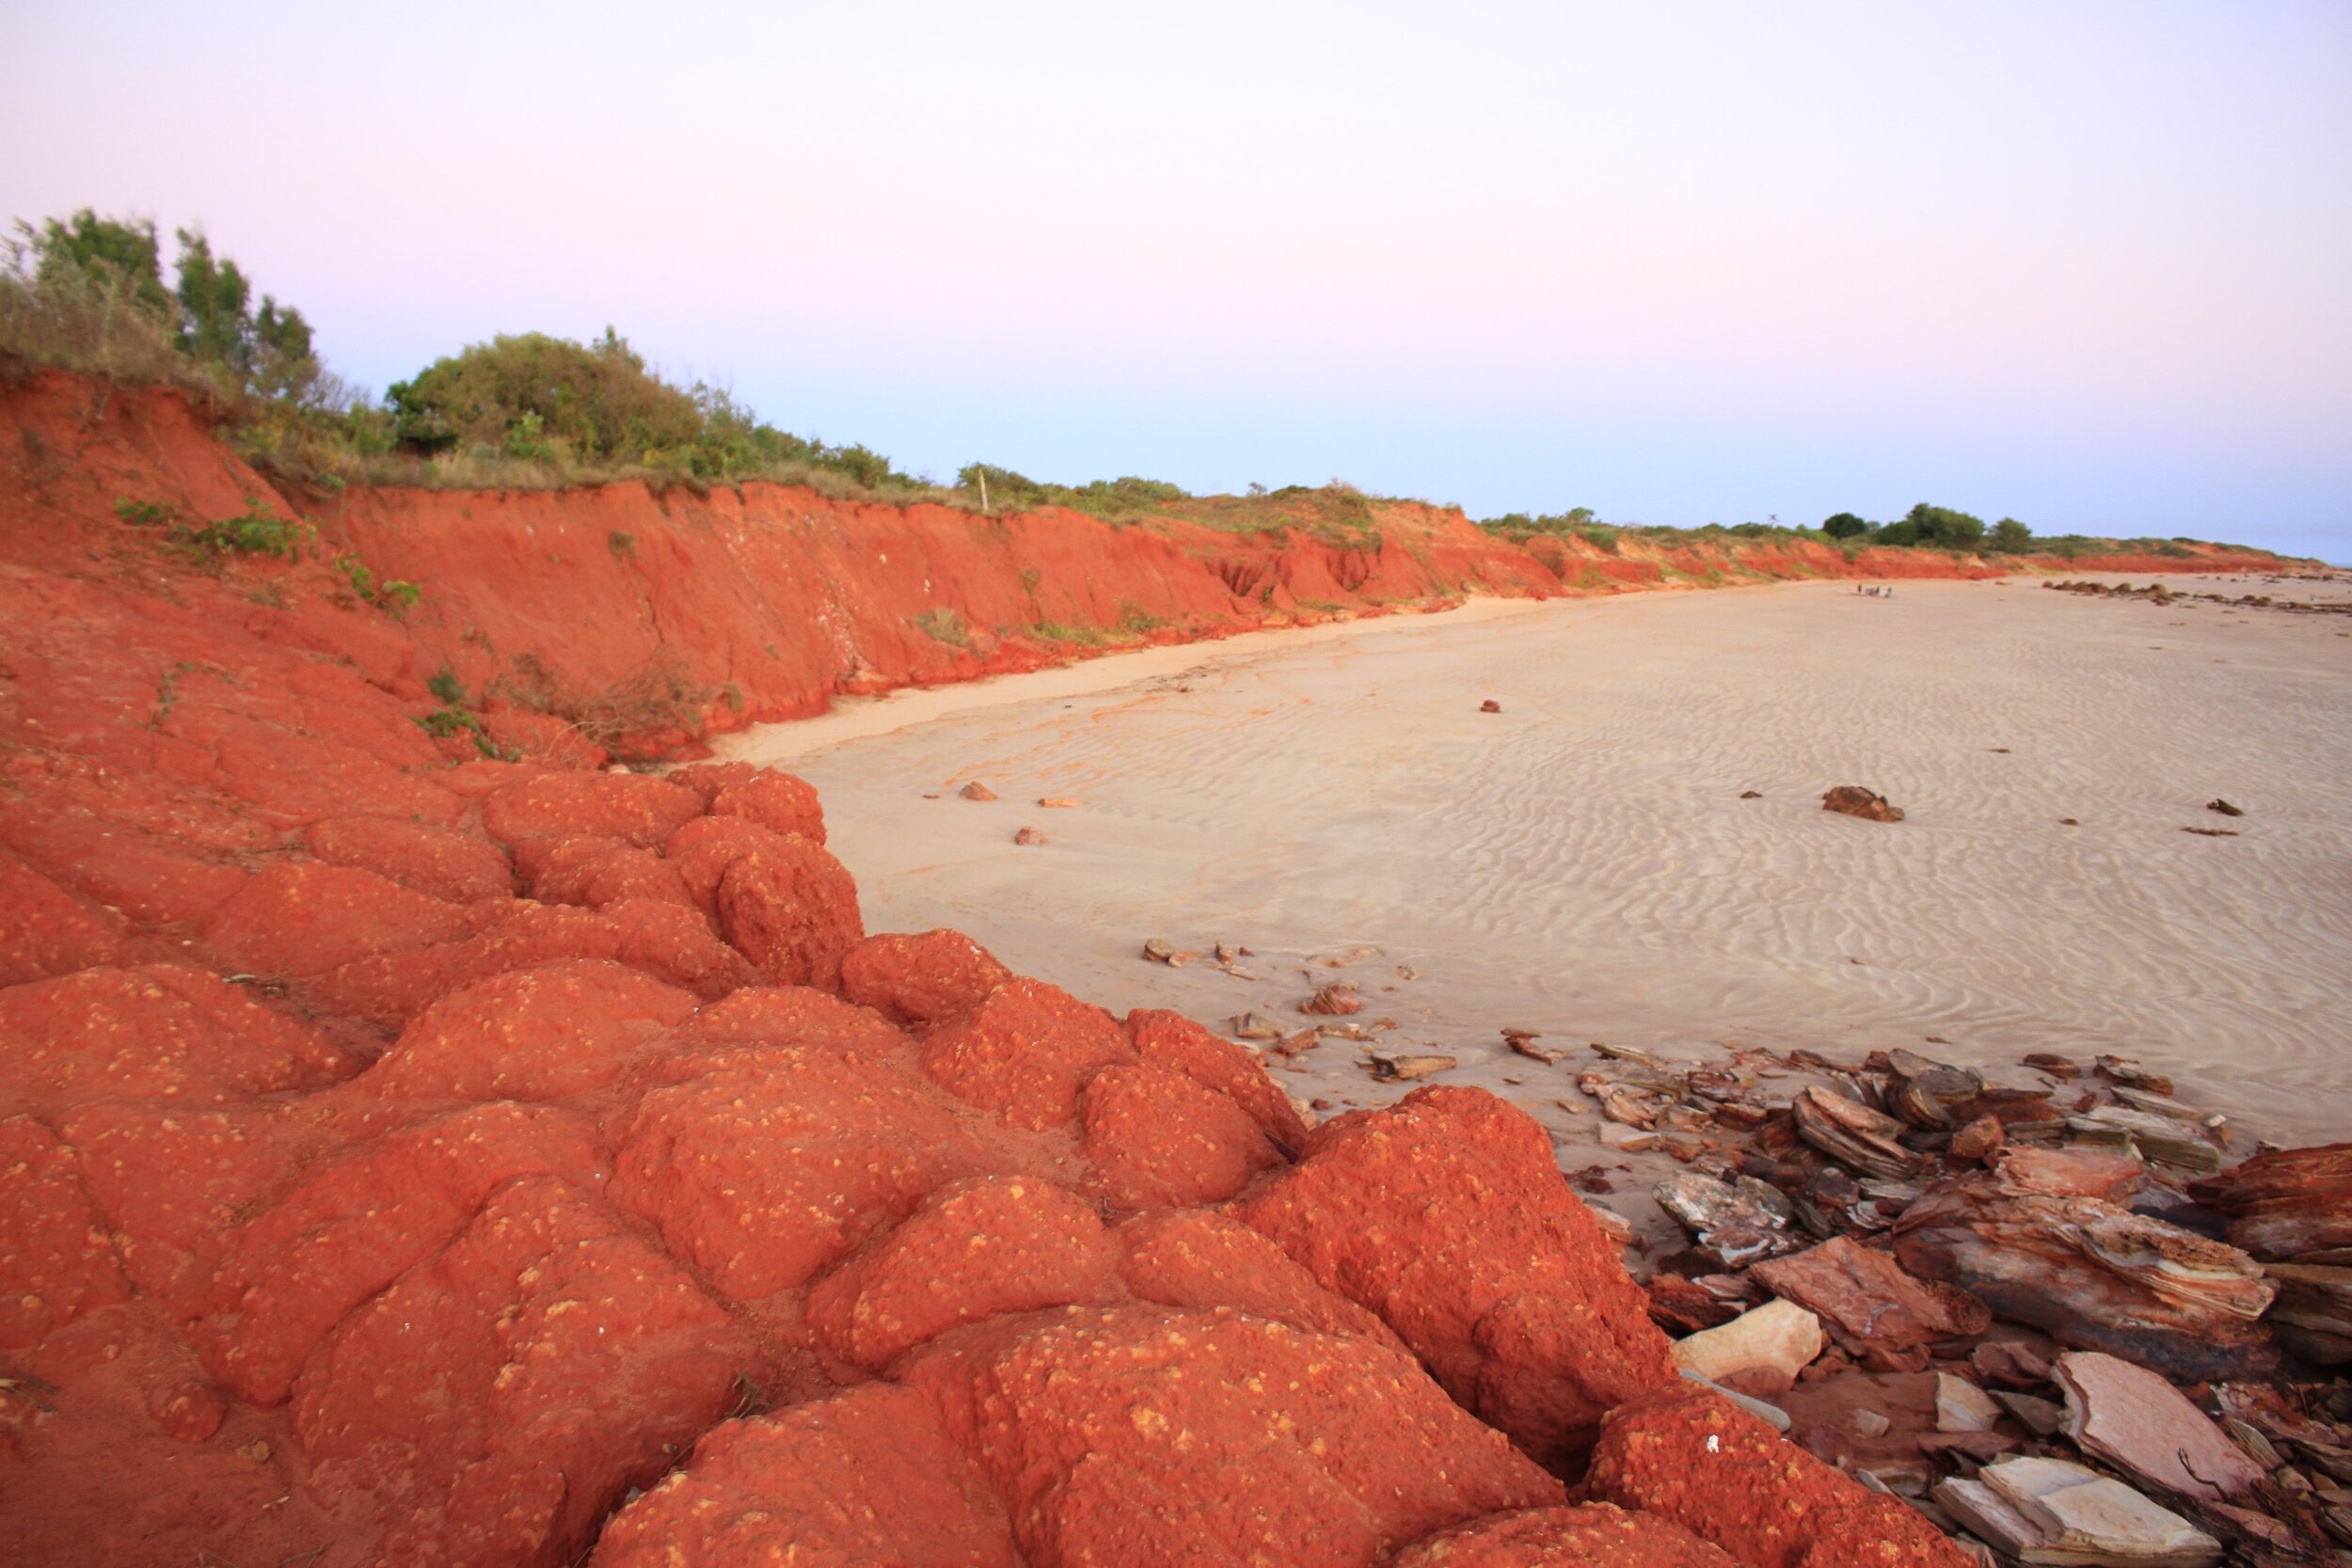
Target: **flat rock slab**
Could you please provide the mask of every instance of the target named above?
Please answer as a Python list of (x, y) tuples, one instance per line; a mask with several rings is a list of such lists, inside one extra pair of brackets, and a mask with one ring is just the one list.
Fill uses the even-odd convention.
[(1934, 1497), (1955, 1517), (2004, 1554), (2042, 1568), (2210, 1568), (2223, 1555), (2220, 1542), (2122, 1483), (2077, 1465), (2056, 1459), (2019, 1457), (1986, 1465), (1974, 1480), (1954, 1478), (1936, 1487)]
[(1841, 1237), (1791, 1257), (1757, 1264), (1750, 1273), (1777, 1295), (1809, 1308), (1828, 1322), (1842, 1339), (1858, 1348), (1874, 1346), (1895, 1352), (1930, 1341), (1981, 1333), (1991, 1319), (1983, 1306), (1958, 1291), (1915, 1278), (1890, 1256)]
[(2052, 1375), (2065, 1399), (2064, 1430), (2085, 1451), (2111, 1463), (2147, 1483), (2191, 1497), (2218, 1502), (2246, 1490), (2264, 1479), (2262, 1468), (2175, 1387), (2154, 1372), (2103, 1353), (2076, 1351), (2057, 1357)]
[(1826, 1348), (1827, 1337), (1819, 1318), (1805, 1308), (1787, 1300), (1772, 1300), (1752, 1309), (1727, 1323), (1684, 1338), (1673, 1346), (1677, 1368), (1719, 1383), (1744, 1373), (1770, 1372), (1790, 1384)]

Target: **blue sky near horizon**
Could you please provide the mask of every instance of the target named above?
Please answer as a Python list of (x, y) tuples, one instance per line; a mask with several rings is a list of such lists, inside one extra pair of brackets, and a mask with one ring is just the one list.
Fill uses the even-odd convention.
[(0, 214), (35, 218), (86, 204), (194, 226), (311, 319), (333, 369), (375, 390), (469, 341), (528, 328), (585, 337), (612, 322), (669, 372), (718, 378), (787, 429), (865, 443), (939, 476), (976, 457), (1058, 480), (1139, 473), (1209, 490), (1336, 478), (1492, 514), (1592, 505), (1604, 518), (1685, 524), (1895, 514), (1923, 499), (2063, 531), (2222, 536), (2352, 562), (2352, 7), (2338, 3), (1846, 4), (1087, 6), (410, 5), (389, 13), (286, 5), (9, 4), (0, 12)]

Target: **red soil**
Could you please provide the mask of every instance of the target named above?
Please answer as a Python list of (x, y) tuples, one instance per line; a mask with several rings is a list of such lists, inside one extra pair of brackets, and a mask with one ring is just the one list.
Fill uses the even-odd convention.
[[(961, 676), (1052, 653), (1009, 641), (986, 655), (949, 650), (904, 621), (948, 581), (977, 625), (1021, 614), (1029, 562), (1048, 613), (1101, 626), (1134, 597), (1202, 635), (1259, 622), (1296, 593), (1420, 594), (1467, 579), (1530, 593), (1558, 582), (1529, 557), (1427, 514), (1424, 532), (1363, 559), (1296, 540), (1183, 539), (1084, 521), (847, 509), (801, 494), (359, 497), (325, 521), (427, 594), (405, 623), (360, 602), (321, 560), (186, 562), (110, 512), (126, 496), (220, 517), (274, 495), (166, 394), (114, 394), (52, 375), (8, 390), (0, 515), (0, 1499), (13, 1551), (40, 1563), (242, 1562), (680, 1565), (808, 1560), (1355, 1564), (1472, 1520), (1413, 1560), (1522, 1561), (1555, 1540), (1582, 1556), (1706, 1568), (1709, 1555), (1661, 1521), (1549, 1511), (1606, 1410), (1670, 1382), (1663, 1341), (1530, 1119), (1477, 1091), (1434, 1090), (1312, 1132), (1248, 1053), (1167, 1013), (1113, 1017), (1004, 968), (955, 932), (868, 938), (808, 786), (772, 772), (691, 768), (669, 779), (591, 771), (596, 753), (532, 713), (493, 710), (491, 734), (529, 743), (519, 764), (425, 732), (428, 674), (533, 652), (566, 680), (593, 684), (664, 650), (741, 688), (744, 718), (806, 710), (855, 685)], [(1637, 1433), (1668, 1468), (1699, 1475), (1696, 1427), (1673, 1414), (1621, 1418), (1602, 1441), (1608, 1497), (1679, 1521), (1754, 1568), (1788, 1568), (1781, 1548), (1709, 1523), (1609, 1452)], [(1854, 1506), (1783, 1444), (1735, 1432), (1740, 1464), (1804, 1481), (1796, 1524), (1815, 1553), (1916, 1555), (1902, 1521)]]

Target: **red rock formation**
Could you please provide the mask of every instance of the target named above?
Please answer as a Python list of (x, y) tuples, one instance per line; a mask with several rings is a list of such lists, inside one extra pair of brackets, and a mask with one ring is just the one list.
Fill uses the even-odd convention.
[(1099, 1069), (1135, 1060), (1129, 1041), (1111, 1015), (1042, 982), (1017, 978), (999, 985), (973, 1008), (936, 1026), (926, 1038), (922, 1064), (930, 1076), (963, 1101), (1001, 1113), (1010, 1124), (1041, 1131), (1066, 1125), (1077, 1117), (1082, 1089)]
[(843, 994), (850, 1000), (877, 1009), (905, 1027), (922, 1028), (976, 1008), (996, 987), (1012, 978), (1010, 972), (977, 943), (960, 933), (942, 929), (915, 935), (886, 935), (870, 938), (844, 956), (842, 969)]
[(882, 1371), (903, 1353), (955, 1326), (987, 1318), (1090, 1300), (1112, 1274), (1114, 1249), (1094, 1208), (1073, 1193), (1035, 1178), (995, 1177), (955, 1181), (938, 1189), (888, 1235), (835, 1270), (810, 1292), (807, 1308), (809, 1324), (821, 1348), (844, 1365), (871, 1373)]
[(930, 1399), (954, 1442), (975, 1460), (1004, 1503), (1021, 1550), (1039, 1568), (1091, 1563), (1278, 1562), (1306, 1568), (1366, 1563), (1378, 1550), (1483, 1513), (1561, 1501), (1561, 1485), (1444, 1397), (1411, 1359), (1366, 1338), (1328, 1337), (1232, 1312), (1077, 1307), (981, 1323), (938, 1339), (901, 1369), (904, 1383)]
[(1566, 1465), (1581, 1458), (1602, 1415), (1624, 1401), (1675, 1381), (1667, 1341), (1595, 1222), (1560, 1179), (1547, 1134), (1531, 1117), (1481, 1090), (1428, 1086), (1386, 1110), (1351, 1113), (1316, 1130), (1298, 1166), (1237, 1202), (1236, 1215), (1275, 1241), (1327, 1287), (1373, 1310), (1392, 1327), (1454, 1397), (1546, 1464)]
[(869, 1385), (763, 1418), (722, 1424), (696, 1445), (691, 1462), (619, 1513), (604, 1532), (590, 1568), (720, 1568), (790, 1560), (789, 1553), (812, 1563), (910, 1563), (953, 1568), (1024, 1568), (1001, 1507), (922, 1397), (903, 1387)]
[(1657, 1515), (1628, 1512), (1607, 1503), (1497, 1513), (1441, 1531), (1386, 1560), (1386, 1568), (1553, 1568), (1557, 1565), (1594, 1562), (1657, 1568), (1734, 1568), (1734, 1560), (1715, 1546)]
[[(739, 694), (674, 729), (813, 710), (833, 692), (1013, 669), (1060, 651), (1010, 631), (956, 650), (911, 626), (946, 582), (974, 627), (1118, 624), (1137, 608), (1198, 637), (1295, 614), (1302, 597), (1369, 607), (1458, 591), (1552, 592), (1550, 568), (1441, 513), (1391, 507), (1378, 548), (1338, 550), (1308, 536), (852, 507), (770, 487), (659, 498), (634, 484), (562, 497), (361, 493), (316, 510), (333, 540), (426, 590), (403, 622), (312, 554), (193, 562), (113, 514), (126, 496), (206, 518), (292, 503), (226, 452), (179, 400), (37, 376), (1, 394), (0, 595), (0, 1343), (8, 1545), (30, 1561), (442, 1562), (749, 1564), (791, 1547), (845, 1561), (1360, 1564), (1461, 1524), (1412, 1560), (1516, 1561), (1539, 1549), (1708, 1568), (1666, 1524), (1578, 1510), (1529, 1456), (1569, 1464), (1604, 1409), (1669, 1377), (1662, 1339), (1530, 1120), (1477, 1091), (1437, 1089), (1314, 1132), (1248, 1053), (1170, 1013), (1109, 1014), (1005, 969), (955, 932), (870, 938), (804, 783), (736, 764), (653, 776), (595, 772), (603, 752), (517, 694), (523, 657), (565, 691), (594, 690), (662, 656)], [(483, 736), (438, 714), (446, 666), (480, 699)], [(1866, 1549), (1880, 1521), (1820, 1514), (1813, 1538)]]
[(1135, 1009), (1126, 1020), (1127, 1032), (1136, 1055), (1144, 1062), (1184, 1074), (1205, 1087), (1227, 1096), (1248, 1113), (1270, 1140), (1292, 1156), (1303, 1149), (1308, 1132), (1298, 1111), (1250, 1053), (1183, 1016), (1163, 1009)]
[(1684, 1383), (1614, 1410), (1602, 1429), (1586, 1482), (1593, 1497), (1661, 1517), (1723, 1549), (1747, 1568), (1965, 1568), (1968, 1560), (1919, 1515), (1894, 1497), (1872, 1493), (1709, 1390)]

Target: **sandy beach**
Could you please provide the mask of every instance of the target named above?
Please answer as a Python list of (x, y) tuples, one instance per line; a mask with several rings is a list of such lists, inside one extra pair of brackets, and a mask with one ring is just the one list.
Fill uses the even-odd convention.
[[(1888, 599), (1820, 583), (1525, 606), (1481, 601), (1449, 615), (1353, 624), (1106, 658), (1056, 672), (855, 705), (823, 720), (730, 736), (724, 753), (789, 766), (823, 792), (835, 850), (860, 869), (869, 929), (962, 928), (1015, 966), (1112, 1006), (1167, 1006), (1216, 1023), (1253, 1008), (1288, 1020), (1320, 980), (1356, 978), (1396, 1046), (1459, 1055), (1452, 1079), (1497, 1086), (1580, 1142), (1592, 1118), (1550, 1105), (1563, 1082), (1502, 1049), (1503, 1025), (1687, 1053), (1733, 1041), (1850, 1053), (1895, 1046), (2006, 1069), (2026, 1051), (2132, 1054), (2178, 1077), (2183, 1094), (2287, 1141), (2344, 1136), (2352, 1110), (2352, 641), (2345, 617), (2065, 595), (2020, 581), (1904, 584)], [(1337, 1040), (1303, 1057), (1293, 1091), (1341, 1105), (1392, 1099)], [(1220, 940), (1251, 947), (1250, 978), (1140, 959), (1148, 936), (1203, 953)], [(1910, 814), (1892, 827), (1821, 813), (1820, 792), (1842, 782), (1877, 787)], [(2312, 597), (2314, 585), (2197, 578), (2184, 591)], [(977, 779), (1003, 799), (976, 804), (954, 792)], [(2203, 809), (2217, 796), (2246, 808), (2234, 820)], [(1050, 842), (1016, 847), (1024, 825)]]

